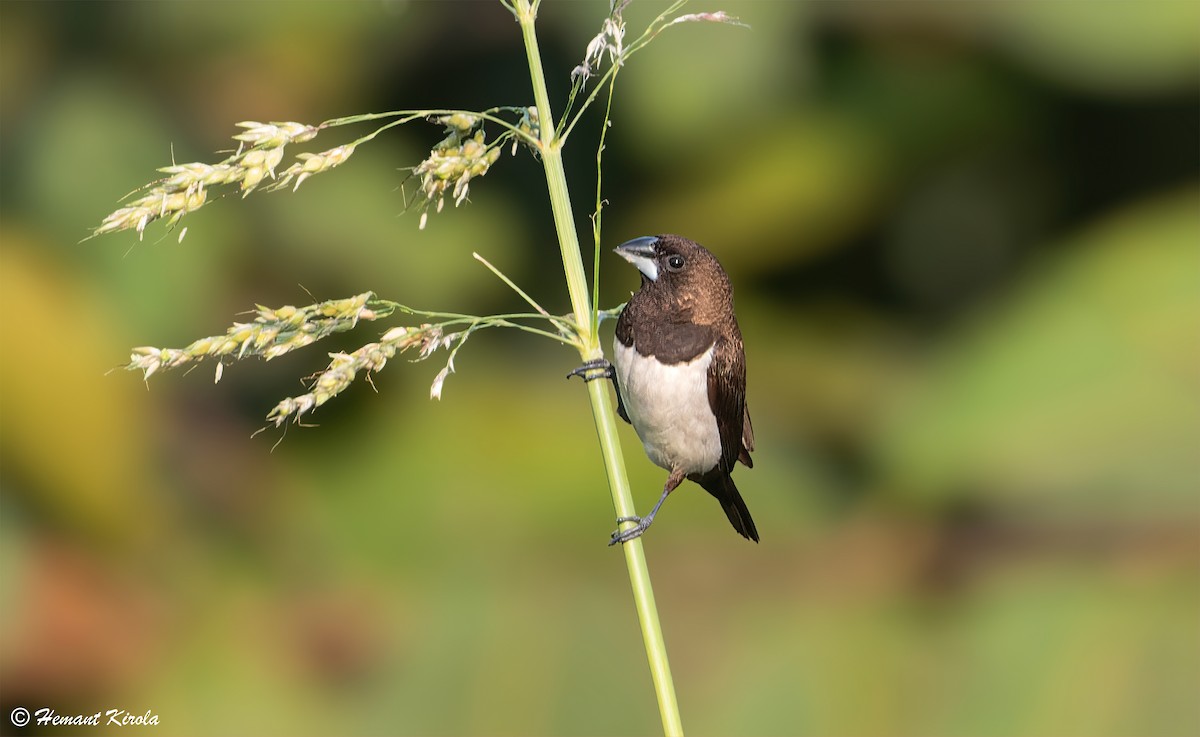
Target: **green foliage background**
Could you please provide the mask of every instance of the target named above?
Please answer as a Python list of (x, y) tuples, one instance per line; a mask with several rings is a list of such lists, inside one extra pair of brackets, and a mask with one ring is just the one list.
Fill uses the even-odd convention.
[[(1199, 4), (1192, 2), (742, 2), (690, 9), (731, 11), (754, 30), (697, 24), (670, 30), (621, 73), (607, 153), (605, 240), (676, 231), (708, 245), (731, 271), (747, 345), (758, 454), (738, 479), (764, 538), (758, 547), (736, 538), (711, 500), (693, 488), (673, 497), (646, 542), (686, 728), (697, 734), (943, 734), (1180, 735), (1200, 732), (1200, 431)], [(186, 219), (188, 238), (114, 236), (78, 243), (125, 194), (171, 160), (211, 160), (243, 119), (317, 121), (343, 114), (423, 106), (483, 107), (531, 102), (517, 27), (499, 4), (474, 2), (4, 3), (0, 4), (0, 702), (73, 714), (111, 708), (158, 713), (164, 734), (648, 734), (659, 727), (623, 566), (605, 543), (614, 522), (583, 391), (561, 378), (578, 357), (522, 334), (479, 335), (461, 352), (440, 404), (426, 398), (437, 365), (398, 362), (313, 415), (318, 427), (250, 437), (272, 405), (326, 363), (323, 345), (267, 364), (232, 364), (216, 388), (207, 369), (142, 383), (135, 374), (109, 373), (135, 344), (178, 345), (217, 331), (252, 304), (298, 304), (370, 290), (420, 308), (479, 312), (514, 308), (516, 297), (469, 257), (478, 250), (551, 309), (568, 309), (542, 178), (535, 162), (507, 157), (473, 187), (471, 205), (435, 216), (421, 233), (396, 186), (441, 134), (437, 126), (405, 127), (298, 191), (215, 203)], [(548, 3), (539, 26), (547, 67), (560, 94), (608, 8), (600, 3)], [(581, 128), (566, 162), (585, 235), (595, 141)], [(650, 505), (662, 480), (625, 427), (625, 448), (640, 504)], [(602, 304), (616, 305), (637, 285), (634, 273), (605, 255)], [(662, 8), (639, 0), (626, 13), (634, 29)], [(386, 328), (367, 324), (346, 341), (360, 345)]]

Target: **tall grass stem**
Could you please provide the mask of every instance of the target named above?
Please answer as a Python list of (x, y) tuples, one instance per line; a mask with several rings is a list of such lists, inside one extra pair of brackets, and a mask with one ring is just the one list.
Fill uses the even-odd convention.
[[(562, 139), (555, 130), (535, 29), (537, 0), (515, 0), (516, 15), (522, 30), (540, 126), (539, 151), (544, 168), (572, 308), (580, 333), (580, 358), (587, 360), (604, 357), (592, 319), (588, 285), (583, 265), (561, 154)], [(684, 734), (664, 640), (641, 538), (622, 544), (665, 736), (674, 737)], [(593, 381), (586, 384), (615, 511), (618, 517), (635, 516), (635, 509), (616, 429), (616, 415), (606, 382)]]

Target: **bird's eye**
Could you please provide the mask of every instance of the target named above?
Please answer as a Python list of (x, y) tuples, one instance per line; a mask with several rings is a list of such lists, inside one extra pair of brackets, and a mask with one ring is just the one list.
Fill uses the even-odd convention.
[(678, 271), (683, 268), (685, 261), (681, 255), (675, 254), (669, 256), (666, 261), (668, 269), (672, 271)]

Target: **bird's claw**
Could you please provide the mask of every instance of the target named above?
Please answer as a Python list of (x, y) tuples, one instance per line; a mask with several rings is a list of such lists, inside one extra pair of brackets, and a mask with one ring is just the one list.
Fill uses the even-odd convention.
[(610, 546), (620, 543), (623, 544), (639, 537), (647, 530), (652, 520), (648, 518), (634, 517), (621, 517), (617, 519), (618, 524), (629, 522), (635, 523), (635, 526), (624, 530), (618, 529), (611, 534), (611, 538), (608, 544)]
[(607, 359), (599, 358), (587, 362), (568, 373), (566, 377), (568, 379), (574, 376), (580, 376), (586, 383), (598, 379), (609, 379), (613, 377), (613, 366)]

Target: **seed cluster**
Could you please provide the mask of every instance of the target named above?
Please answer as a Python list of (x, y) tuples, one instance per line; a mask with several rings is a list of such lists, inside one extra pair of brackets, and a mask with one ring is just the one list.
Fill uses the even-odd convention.
[(457, 338), (456, 334), (444, 334), (440, 325), (425, 324), (414, 328), (400, 326), (387, 331), (378, 342), (369, 343), (350, 353), (330, 353), (331, 362), (327, 368), (312, 379), (307, 393), (282, 400), (268, 414), (267, 419), (278, 427), (289, 421), (299, 423), (302, 416), (327, 402), (350, 386), (360, 371), (377, 372), (384, 368), (388, 360), (412, 347), (419, 347), (419, 360), (426, 358), (440, 347), (447, 347)]
[(375, 296), (371, 291), (349, 298), (323, 302), (303, 307), (286, 306), (275, 309), (259, 306), (254, 321), (234, 323), (224, 335), (201, 338), (181, 349), (159, 348), (145, 346), (134, 348), (127, 368), (142, 370), (146, 379), (161, 369), (172, 368), (207, 357), (222, 358), (227, 356), (239, 359), (249, 356), (258, 356), (268, 360), (310, 344), (333, 333), (351, 329), (361, 320), (374, 320), (391, 313), (391, 309), (372, 309), (368, 304)]
[[(457, 207), (468, 197), (470, 179), (484, 175), (500, 156), (500, 147), (485, 143), (485, 134), (478, 117), (462, 113), (439, 117), (438, 122), (446, 126), (447, 136), (431, 150), (430, 155), (413, 169), (414, 176), (419, 177), (421, 191), (425, 199), (425, 206), (436, 201), (436, 211), (440, 213), (445, 203), (445, 195), (449, 191)], [(428, 213), (423, 212), (419, 228), (425, 228)]]
[[(295, 122), (265, 123), (247, 121), (236, 124), (245, 131), (232, 137), (240, 143), (235, 153), (216, 165), (199, 162), (175, 164), (157, 170), (166, 176), (148, 185), (143, 194), (129, 204), (108, 215), (94, 231), (94, 236), (133, 228), (141, 238), (148, 223), (162, 218), (168, 227), (173, 227), (187, 214), (206, 204), (209, 190), (218, 186), (238, 184), (243, 197), (248, 195), (268, 179), (274, 180), (288, 144), (310, 142), (317, 134), (320, 128)], [(284, 171), (274, 186), (282, 186), (296, 179), (296, 186), (312, 174), (330, 169), (345, 161), (354, 150), (351, 144), (318, 154), (300, 154), (298, 162)]]

